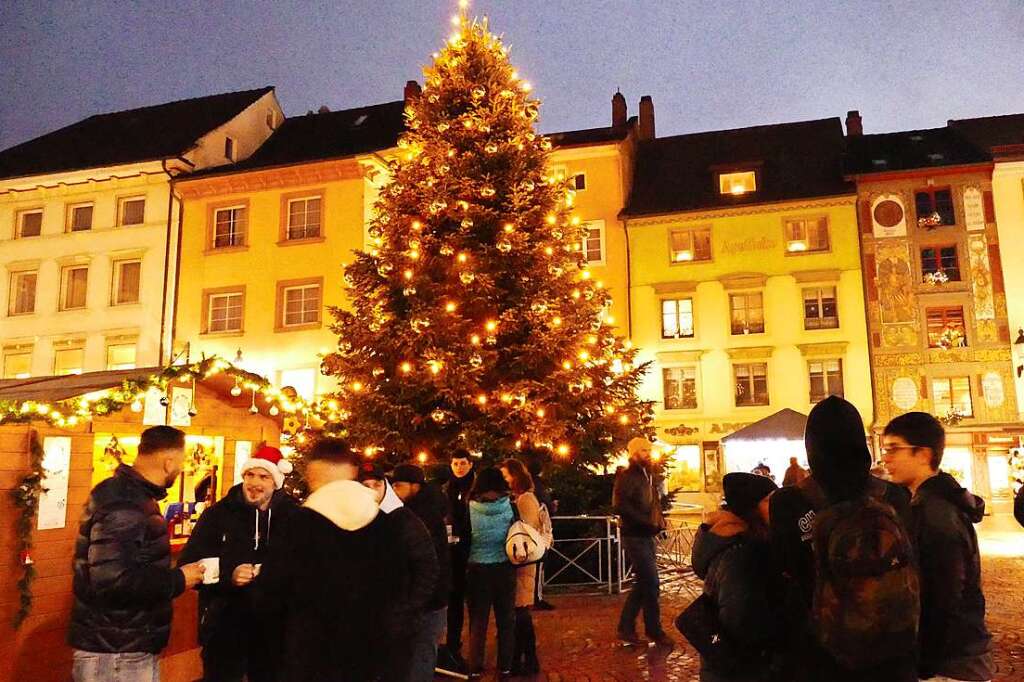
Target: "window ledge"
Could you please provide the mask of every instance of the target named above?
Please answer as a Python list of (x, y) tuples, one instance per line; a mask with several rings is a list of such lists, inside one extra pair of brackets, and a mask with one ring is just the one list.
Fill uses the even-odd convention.
[(228, 253), (233, 253), (247, 251), (249, 247), (246, 243), (246, 245), (228, 247), (208, 248), (203, 252), (203, 255), (210, 255)]
[(276, 242), (277, 245), (282, 247), (321, 243), (326, 241), (326, 237), (322, 236), (316, 237), (298, 239), (287, 239)]
[(832, 253), (831, 248), (827, 249), (795, 251), (791, 251), (787, 248), (785, 251), (785, 256), (795, 256), (793, 257), (816, 255), (828, 255)]
[(56, 311), (58, 314), (67, 313), (74, 313), (89, 312), (89, 306), (84, 306), (80, 307), (65, 309), (59, 309)]
[(281, 333), (321, 329), (323, 325), (321, 321), (316, 323), (311, 323), (299, 325), (279, 325), (275, 326), (274, 331), (276, 333)]
[(125, 303), (110, 303), (109, 306), (110, 308), (121, 309), (125, 309), (142, 308), (143, 306), (140, 300), (139, 302)]
[(245, 335), (244, 330), (232, 330), (234, 331), (213, 332), (205, 331), (200, 333), (200, 337), (215, 338), (219, 337), (223, 338), (242, 337)]
[(15, 313), (8, 312), (7, 317), (12, 318), (26, 318), (31, 317), (37, 314), (35, 310), (31, 312), (27, 312)]

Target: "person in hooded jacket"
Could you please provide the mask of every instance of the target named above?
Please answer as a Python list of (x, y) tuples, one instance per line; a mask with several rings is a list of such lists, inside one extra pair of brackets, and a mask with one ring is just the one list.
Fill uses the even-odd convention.
[(717, 670), (712, 662), (701, 658), (700, 682), (759, 682), (769, 679), (771, 652), (779, 636), (781, 624), (778, 614), (778, 587), (768, 549), (768, 522), (769, 498), (778, 488), (768, 477), (741, 472), (725, 474), (723, 481), (725, 504), (722, 510), (710, 515), (707, 522), (700, 526), (694, 538), (692, 560), (694, 572), (704, 581), (704, 590), (715, 606), (723, 637), (728, 636), (733, 647), (749, 656), (736, 670)]
[(487, 467), (477, 473), (470, 495), (469, 509), (472, 534), (467, 575), (467, 597), (470, 636), (468, 665), (470, 680), (482, 677), (487, 632), (491, 608), (494, 610), (498, 641), (497, 660), (500, 680), (512, 676), (515, 616), (516, 573), (506, 554), (506, 538), (514, 519), (508, 485), (497, 467)]
[(786, 679), (821, 682), (910, 682), (916, 678), (915, 652), (911, 651), (880, 666), (854, 672), (844, 669), (819, 646), (811, 630), (810, 615), (815, 584), (815, 560), (812, 542), (816, 515), (832, 503), (867, 495), (890, 505), (902, 520), (909, 515), (909, 495), (906, 489), (870, 475), (871, 455), (868, 449), (863, 421), (854, 404), (836, 396), (828, 396), (810, 411), (805, 429), (805, 443), (810, 475), (795, 486), (781, 488), (770, 499), (770, 542), (773, 559), (786, 584), (783, 611), (786, 618), (785, 628), (790, 640), (785, 646), (784, 664)]
[(404, 580), (404, 567), (393, 560), (394, 532), (376, 503), (372, 491), (355, 481), (359, 465), (359, 457), (342, 439), (322, 438), (306, 456), (305, 478), (312, 492), (290, 523), (289, 535), (275, 542), (253, 585), (256, 617), (283, 622), (283, 651), (277, 670), (277, 682), (371, 682), (376, 680), (388, 641), (386, 615), (391, 612), (397, 596), (392, 587)]
[(952, 476), (939, 470), (945, 443), (944, 428), (934, 416), (920, 412), (909, 412), (893, 419), (884, 429), (882, 440), (883, 460), (894, 482), (907, 486), (912, 495), (908, 525), (919, 563), (921, 583), (920, 657), (919, 672), (921, 679), (972, 681), (990, 681), (994, 673), (990, 635), (985, 624), (985, 600), (981, 586), (981, 568), (977, 536), (973, 525), (983, 520), (985, 501), (963, 488)]
[(285, 475), (291, 471), (290, 464), (276, 447), (262, 446), (241, 466), (242, 482), (231, 488), (225, 497), (203, 512), (178, 560), (179, 565), (213, 557), (219, 558), (221, 578), (217, 583), (199, 586), (199, 641), (202, 646), (203, 682), (241, 682), (244, 676), (251, 682), (273, 682), (276, 678), (273, 661), (269, 658), (282, 634), (278, 624), (254, 618), (251, 600), (251, 585), (273, 541), (289, 534), (289, 524), (300, 507), (282, 488)]
[(437, 487), (427, 482), (422, 467), (408, 463), (396, 466), (391, 475), (392, 487), (405, 506), (421, 520), (430, 534), (438, 561), (439, 576), (433, 594), (426, 604), (422, 628), (414, 635), (412, 674), (409, 682), (431, 682), (434, 678), (434, 671), (437, 661), (437, 643), (445, 627), (448, 597), (451, 586), (451, 572), (447, 533), (445, 521), (447, 506), (445, 498)]

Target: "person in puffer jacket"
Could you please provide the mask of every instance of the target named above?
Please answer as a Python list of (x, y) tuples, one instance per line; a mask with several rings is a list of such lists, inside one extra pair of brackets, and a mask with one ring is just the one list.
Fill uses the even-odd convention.
[(723, 509), (710, 515), (707, 522), (700, 526), (694, 540), (692, 562), (695, 573), (704, 580), (704, 592), (715, 605), (723, 637), (728, 637), (732, 646), (749, 656), (733, 670), (717, 670), (712, 662), (702, 657), (700, 675), (701, 682), (760, 682), (771, 678), (771, 652), (779, 638), (780, 621), (778, 617), (779, 605), (776, 601), (779, 593), (770, 559), (768, 543), (768, 499), (778, 488), (771, 478), (737, 471), (723, 477), (725, 504)]
[(472, 535), (467, 576), (467, 595), (470, 636), (468, 666), (471, 680), (482, 677), (487, 630), (491, 607), (494, 611), (498, 642), (498, 661), (499, 679), (510, 677), (514, 646), (516, 575), (515, 568), (508, 560), (505, 547), (508, 531), (514, 520), (508, 485), (497, 467), (488, 467), (478, 472), (470, 496), (469, 510)]
[(158, 655), (169, 642), (173, 599), (200, 582), (205, 568), (196, 562), (172, 569), (168, 529), (157, 504), (180, 474), (183, 465), (185, 440), (183, 431), (165, 426), (156, 426), (142, 432), (135, 465), (120, 465), (112, 477), (98, 484), (91, 492), (80, 522), (73, 560), (73, 605), (67, 641), (74, 650), (73, 678), (77, 682), (114, 682), (159, 679)]
[(984, 501), (963, 488), (952, 476), (939, 470), (945, 445), (945, 434), (941, 423), (930, 414), (911, 411), (894, 419), (884, 429), (882, 441), (883, 461), (894, 482), (904, 485), (912, 492), (908, 529), (920, 566), (921, 598), (919, 677), (925, 679), (964, 681), (988, 681), (994, 676), (994, 663), (991, 653), (991, 637), (985, 625), (985, 600), (981, 587), (981, 571), (978, 541), (974, 527), (984, 516)]

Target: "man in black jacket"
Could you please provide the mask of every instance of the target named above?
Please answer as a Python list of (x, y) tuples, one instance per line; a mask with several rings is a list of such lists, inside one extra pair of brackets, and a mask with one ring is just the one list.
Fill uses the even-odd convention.
[(994, 673), (990, 635), (985, 625), (985, 600), (981, 587), (980, 555), (974, 525), (984, 517), (984, 501), (960, 486), (952, 476), (939, 470), (945, 445), (944, 428), (931, 414), (910, 412), (893, 419), (882, 432), (883, 460), (894, 482), (907, 486), (912, 494), (908, 529), (918, 557), (921, 583), (920, 655), (919, 674), (922, 679), (980, 681), (991, 680)]
[(343, 440), (324, 437), (306, 454), (305, 478), (312, 492), (290, 523), (289, 535), (277, 537), (253, 585), (254, 610), (258, 618), (284, 623), (283, 652), (277, 674), (278, 682), (369, 682), (378, 678), (378, 667), (386, 652), (387, 636), (384, 617), (397, 597), (392, 586), (403, 580), (402, 567), (392, 560), (392, 537), (385, 516), (381, 514), (371, 492), (354, 480), (358, 471), (359, 458)]
[(454, 450), (450, 458), (451, 477), (445, 484), (443, 489), (448, 501), (448, 511), (452, 534), (456, 540), (449, 548), (451, 572), (451, 586), (447, 612), (446, 643), (443, 654), (439, 659), (455, 672), (465, 672), (466, 666), (461, 653), (461, 648), (465, 609), (466, 580), (471, 538), (471, 528), (469, 518), (469, 493), (475, 478), (472, 459), (466, 450)]
[(74, 599), (67, 641), (74, 650), (73, 679), (77, 682), (155, 682), (159, 680), (158, 654), (167, 644), (170, 632), (173, 599), (202, 580), (204, 567), (196, 562), (171, 568), (169, 533), (157, 504), (181, 472), (184, 455), (184, 433), (168, 426), (156, 426), (143, 431), (134, 466), (119, 465), (113, 476), (92, 489), (80, 522), (73, 563), (73, 585)]
[(418, 634), (426, 627), (424, 620), (428, 605), (434, 597), (439, 575), (438, 563), (431, 535), (416, 514), (405, 506), (388, 483), (382, 468), (372, 463), (363, 463), (359, 473), (359, 480), (372, 491), (386, 519), (392, 539), (389, 544), (393, 562), (402, 569), (404, 580), (392, 583), (391, 588), (395, 599), (390, 610), (385, 615), (388, 641), (389, 645), (382, 672), (382, 682), (406, 682), (411, 676), (425, 674), (425, 670), (413, 670), (414, 645)]
[(438, 561), (439, 575), (434, 592), (426, 605), (422, 626), (413, 638), (412, 673), (408, 682), (433, 682), (437, 658), (437, 643), (445, 627), (448, 596), (451, 586), (450, 561), (445, 520), (447, 508), (446, 499), (437, 487), (426, 482), (423, 470), (414, 464), (403, 464), (395, 467), (391, 475), (392, 487), (405, 506), (421, 520), (430, 534)]
[(634, 646), (642, 643), (636, 634), (635, 621), (642, 608), (646, 636), (658, 646), (671, 647), (674, 643), (663, 630), (660, 618), (660, 584), (655, 552), (655, 539), (665, 528), (661, 507), (661, 501), (651, 459), (653, 444), (645, 438), (636, 437), (628, 442), (629, 466), (616, 476), (613, 492), (613, 508), (621, 521), (622, 546), (634, 570), (634, 583), (623, 606), (618, 625), (618, 636), (623, 645)]
[(262, 621), (254, 616), (251, 601), (251, 585), (272, 544), (289, 533), (289, 525), (299, 506), (282, 489), (285, 475), (291, 471), (291, 466), (278, 449), (265, 445), (258, 449), (241, 467), (243, 482), (231, 488), (225, 497), (203, 513), (179, 558), (179, 564), (218, 556), (221, 575), (220, 582), (199, 587), (199, 631), (205, 682), (240, 682), (246, 676), (250, 682), (274, 682), (276, 665), (272, 657), (282, 636), (279, 623)]

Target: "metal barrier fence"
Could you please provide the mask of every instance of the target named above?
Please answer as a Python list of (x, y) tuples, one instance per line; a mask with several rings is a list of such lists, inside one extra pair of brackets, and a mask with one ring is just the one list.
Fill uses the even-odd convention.
[[(623, 591), (632, 582), (632, 571), (621, 545), (621, 531), (618, 516), (552, 516), (555, 539), (554, 546), (547, 551), (544, 561), (543, 588), (557, 590), (563, 589), (583, 593), (614, 593)], [(693, 573), (691, 562), (692, 543), (696, 528), (684, 523), (670, 527), (661, 537), (656, 539), (656, 556), (663, 590), (686, 592), (692, 596), (699, 594), (702, 582)]]

